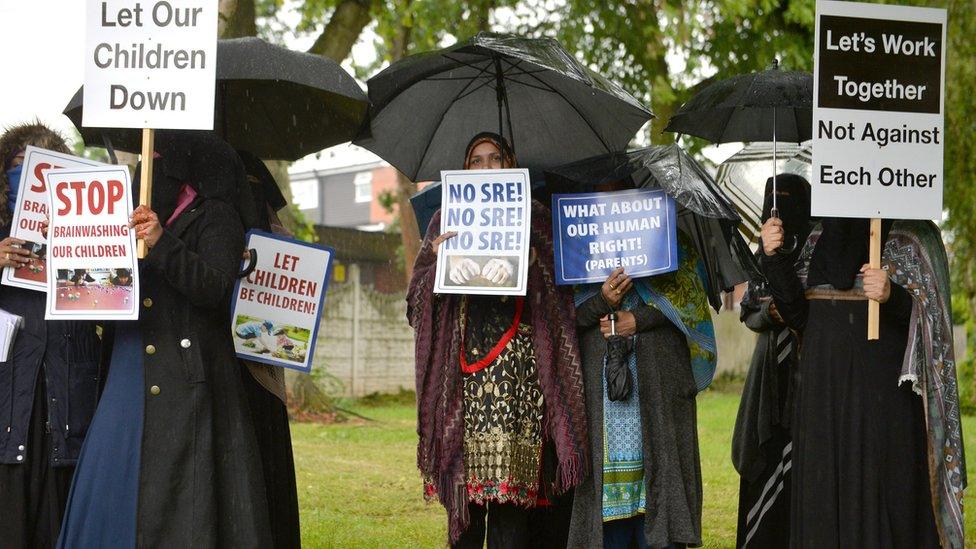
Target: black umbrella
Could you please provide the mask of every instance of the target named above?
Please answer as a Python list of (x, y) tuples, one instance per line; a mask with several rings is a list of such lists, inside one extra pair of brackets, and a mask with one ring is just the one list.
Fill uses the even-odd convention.
[(693, 97), (672, 116), (665, 130), (700, 137), (713, 143), (773, 141), (773, 173), (775, 190), (776, 140), (800, 143), (812, 138), (813, 77), (809, 72), (779, 70), (778, 60), (774, 60), (772, 68), (761, 72), (739, 75), (711, 84)]
[(717, 310), (721, 305), (720, 292), (748, 279), (748, 275), (757, 272), (753, 257), (747, 245), (735, 229), (740, 219), (727, 195), (723, 192), (704, 168), (676, 144), (672, 144), (594, 157), (546, 171), (547, 186), (552, 193), (591, 192), (599, 185), (617, 181), (628, 181), (636, 188), (661, 188), (677, 202), (677, 227), (690, 238), (705, 263), (710, 302)]
[(612, 401), (623, 401), (628, 400), (632, 390), (632, 381), (629, 366), (629, 356), (632, 351), (630, 341), (616, 332), (617, 312), (610, 312), (609, 317), (611, 325), (611, 334), (607, 339), (607, 344), (605, 372), (608, 399)]
[[(359, 85), (338, 63), (324, 57), (290, 50), (268, 43), (258, 37), (218, 40), (216, 66), (217, 81), (214, 131), (237, 149), (248, 151), (264, 159), (294, 160), (331, 146), (351, 140), (361, 128), (366, 114), (368, 100)], [(104, 142), (118, 149), (134, 152), (141, 152), (141, 129), (91, 128), (82, 126), (82, 91), (78, 90), (64, 111), (78, 129), (86, 142), (97, 146)]]
[(546, 168), (598, 154), (623, 150), (639, 128), (653, 116), (649, 110), (617, 85), (587, 69), (551, 38), (536, 39), (482, 32), (471, 39), (446, 49), (410, 56), (388, 67), (367, 82), (371, 104), (369, 131), (354, 143), (375, 152), (414, 181), (440, 179), (440, 170), (462, 168), (466, 145), (473, 136), (484, 131), (495, 131), (509, 139), (521, 167)]

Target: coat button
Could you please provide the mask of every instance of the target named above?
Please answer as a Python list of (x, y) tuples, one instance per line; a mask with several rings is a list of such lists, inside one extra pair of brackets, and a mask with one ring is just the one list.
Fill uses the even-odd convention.
[(150, 389), (150, 393), (153, 395), (159, 395), (161, 391), (159, 386), (155, 385), (152, 385)]
[(23, 455), (17, 455), (16, 458), (17, 461), (23, 461), (24, 459)]
[(156, 349), (154, 345), (151, 344), (146, 346), (145, 350), (147, 354), (151, 355), (155, 353)]
[(186, 349), (190, 347), (192, 342), (188, 339), (185, 338), (181, 340), (180, 345), (182, 348)]
[(23, 451), (25, 450), (25, 446), (23, 445), (19, 445), (18, 448), (18, 450), (22, 452)]
[(152, 299), (147, 297), (143, 299), (143, 303), (144, 307), (148, 308), (152, 307), (153, 303)]

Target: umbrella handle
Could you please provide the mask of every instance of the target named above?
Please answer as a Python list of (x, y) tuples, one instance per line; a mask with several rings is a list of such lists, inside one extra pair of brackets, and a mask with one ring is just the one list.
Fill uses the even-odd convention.
[(613, 336), (617, 335), (615, 325), (617, 318), (616, 312), (611, 312), (608, 316), (609, 319), (611, 324), (611, 335)]

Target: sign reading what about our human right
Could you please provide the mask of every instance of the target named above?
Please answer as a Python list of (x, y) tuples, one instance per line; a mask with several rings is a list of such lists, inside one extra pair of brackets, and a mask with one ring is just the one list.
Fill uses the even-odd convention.
[(8, 267), (3, 270), (2, 281), (4, 285), (34, 290), (43, 292), (47, 290), (47, 243), (42, 231), (43, 224), (49, 216), (48, 195), (44, 175), (47, 170), (56, 168), (103, 166), (98, 162), (54, 151), (47, 150), (32, 146), (26, 146), (20, 179), (17, 187), (16, 200), (12, 215), (10, 236), (25, 241), (24, 247), (31, 251), (36, 257), (26, 265), (16, 268)]
[(816, 5), (816, 32), (813, 127), (812, 215), (836, 217), (924, 219), (941, 219), (943, 194), (944, 99), (946, 10), (940, 9), (819, 0)]
[(307, 373), (311, 371), (319, 326), (325, 301), (334, 253), (333, 249), (258, 231), (250, 231), (247, 237), (246, 249), (257, 253), (257, 260), (252, 271), (243, 279), (238, 281), (232, 306), (232, 335), (237, 356), (243, 359), (294, 369)]
[(442, 171), (441, 233), (456, 232), (457, 236), (443, 241), (437, 255), (435, 293), (526, 296), (530, 244), (531, 192), (528, 170), (522, 169), (502, 169), (498, 170), (468, 170)]
[(195, 129), (208, 130), (213, 128), (218, 15), (218, 0), (87, 0), (83, 125), (87, 127)]
[(678, 267), (677, 249), (676, 208), (674, 200), (661, 189), (640, 189), (624, 191), (553, 195), (552, 201), (556, 283), (562, 285), (604, 282), (615, 269), (622, 267), (631, 278), (640, 278), (673, 271)]
[(128, 168), (124, 166), (48, 169), (44, 174), (51, 214), (48, 231), (47, 300), (46, 319), (138, 320), (139, 275), (135, 251), (135, 232), (128, 227), (133, 204)]

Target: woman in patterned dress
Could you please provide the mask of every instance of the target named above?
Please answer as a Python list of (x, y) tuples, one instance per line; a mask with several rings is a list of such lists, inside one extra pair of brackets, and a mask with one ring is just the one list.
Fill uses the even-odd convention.
[[(529, 511), (551, 496), (572, 488), (581, 480), (588, 460), (583, 393), (570, 292), (553, 284), (551, 220), (546, 209), (537, 202), (532, 203), (531, 236), (532, 249), (526, 297), (433, 295), (437, 249), (453, 233), (440, 234), (440, 211), (432, 219), (416, 262), (408, 296), (408, 318), (416, 333), (418, 420), (418, 464), (424, 478), (426, 498), (439, 500), (448, 512), (449, 540), (453, 547), (483, 547), (487, 536), (488, 547), (526, 547), (533, 543)], [(497, 134), (477, 134), (467, 148), (464, 169), (495, 169), (515, 167), (515, 157), (507, 143)], [(483, 277), (499, 285), (515, 271), (489, 262), (480, 273), (464, 267), (451, 280)]]

